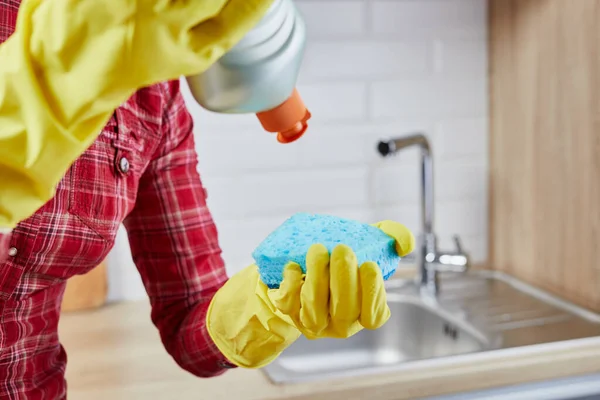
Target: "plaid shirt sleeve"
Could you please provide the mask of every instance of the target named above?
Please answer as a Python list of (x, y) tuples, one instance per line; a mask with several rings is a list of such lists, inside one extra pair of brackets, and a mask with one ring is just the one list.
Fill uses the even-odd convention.
[(134, 261), (139, 270), (151, 302), (152, 309), (151, 318), (158, 330), (166, 350), (182, 368), (199, 377), (215, 376), (232, 367), (220, 353), (208, 335), (205, 323), (205, 317), (210, 300), (227, 279), (218, 241), (216, 226), (206, 204), (206, 194), (197, 171), (197, 158), (192, 131), (193, 123), (179, 90), (179, 82), (171, 82), (169, 88), (173, 93), (166, 97), (171, 99), (164, 118), (165, 138), (155, 157), (141, 178), (136, 204), (132, 212), (125, 221)]

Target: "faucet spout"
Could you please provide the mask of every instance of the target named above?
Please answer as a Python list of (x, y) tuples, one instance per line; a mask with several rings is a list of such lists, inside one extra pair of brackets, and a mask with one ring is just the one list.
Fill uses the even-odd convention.
[(436, 296), (439, 290), (438, 272), (444, 271), (463, 272), (469, 268), (469, 257), (463, 253), (459, 238), (455, 237), (456, 251), (452, 252), (439, 252), (437, 246), (437, 239), (433, 229), (434, 225), (434, 171), (431, 147), (425, 134), (417, 133), (410, 135), (378, 142), (377, 151), (384, 157), (390, 156), (403, 149), (414, 146), (418, 146), (420, 150), (421, 162), (421, 219), (422, 231), (420, 239), (419, 269), (420, 273), (420, 284), (422, 291)]
[(378, 151), (383, 157), (392, 155), (403, 149), (414, 146), (420, 147), (421, 157), (421, 201), (422, 205), (421, 209), (423, 234), (427, 235), (433, 233), (434, 213), (434, 180), (433, 161), (431, 147), (427, 138), (424, 134), (419, 133), (397, 138), (393, 138), (387, 141), (380, 141), (378, 145)]

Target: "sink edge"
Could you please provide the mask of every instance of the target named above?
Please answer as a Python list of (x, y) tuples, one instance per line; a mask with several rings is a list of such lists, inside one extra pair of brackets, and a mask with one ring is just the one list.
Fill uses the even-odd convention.
[(529, 345), (520, 347), (502, 348), (487, 350), (429, 359), (413, 360), (385, 367), (375, 367), (356, 370), (329, 372), (321, 374), (298, 374), (290, 373), (277, 365), (277, 360), (263, 368), (261, 372), (272, 385), (279, 386), (295, 385), (308, 382), (313, 383), (331, 382), (349, 379), (366, 379), (379, 376), (400, 373), (404, 371), (414, 371), (448, 367), (459, 367), (480, 362), (492, 362), (496, 360), (506, 361), (506, 358), (510, 358), (530, 356), (545, 352), (571, 350), (575, 351), (579, 348), (583, 348), (594, 345), (600, 346), (600, 337), (583, 338)]
[(600, 314), (585, 308), (542, 289), (536, 287), (510, 275), (500, 271), (492, 270), (479, 270), (475, 271), (471, 271), (470, 274), (477, 275), (498, 280), (503, 282), (509, 285), (515, 289), (527, 294), (541, 301), (549, 304), (594, 323), (600, 323)]

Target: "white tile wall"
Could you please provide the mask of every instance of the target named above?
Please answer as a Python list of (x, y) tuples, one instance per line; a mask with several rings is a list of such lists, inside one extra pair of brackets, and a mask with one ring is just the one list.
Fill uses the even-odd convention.
[[(309, 41), (298, 87), (313, 115), (307, 135), (294, 145), (281, 145), (262, 130), (254, 116), (224, 116), (206, 112), (193, 103), (187, 90), (185, 95), (195, 119), (201, 173), (209, 195), (208, 201), (220, 233), (220, 239), (229, 274), (234, 273), (251, 262), (250, 254), (259, 241), (286, 218), (296, 211), (325, 212), (369, 222), (393, 218), (419, 232), (419, 180), (418, 151), (410, 150), (391, 159), (381, 159), (374, 150), (378, 139), (418, 131), (424, 131), (431, 139), (436, 163), (436, 227), (442, 246), (452, 246), (451, 235), (457, 232), (477, 262), (486, 258), (487, 212), (487, 129), (486, 0), (295, 0), (305, 18), (309, 34)], [(110, 259), (111, 299), (136, 298), (144, 295), (137, 273), (131, 262), (123, 231)]]

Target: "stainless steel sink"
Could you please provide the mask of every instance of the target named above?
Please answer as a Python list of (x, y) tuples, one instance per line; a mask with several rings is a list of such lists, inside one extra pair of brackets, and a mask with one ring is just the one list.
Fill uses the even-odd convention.
[(472, 331), (458, 323), (452, 322), (414, 299), (404, 297), (391, 296), (390, 305), (393, 317), (380, 329), (373, 331), (364, 330), (346, 340), (327, 339), (311, 341), (303, 337), (280, 359), (279, 364), (285, 370), (295, 374), (319, 374), (324, 372), (376, 367), (390, 365), (411, 360), (465, 353), (483, 350), (488, 347), (485, 336)]
[(465, 274), (441, 274), (442, 289), (435, 298), (421, 293), (418, 283), (406, 280), (390, 281), (388, 285), (388, 301), (392, 314), (390, 320), (379, 330), (364, 330), (352, 337), (344, 340), (335, 339), (311, 340), (302, 337), (282, 354), (276, 361), (264, 368), (265, 375), (274, 383), (287, 383), (325, 379), (333, 377), (360, 375), (391, 371), (412, 362), (462, 356), (469, 354), (600, 335), (600, 316), (559, 299), (503, 274), (485, 271), (472, 271)]

